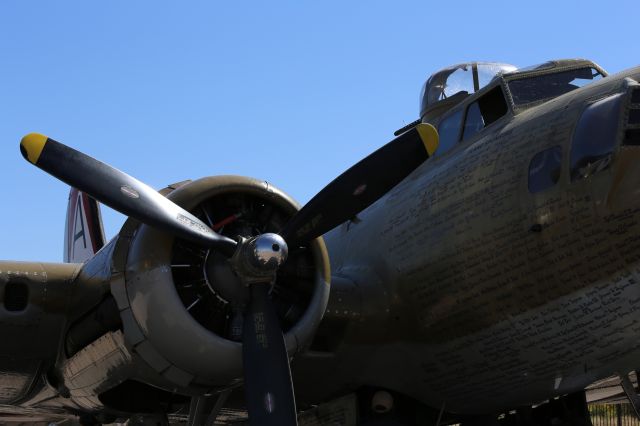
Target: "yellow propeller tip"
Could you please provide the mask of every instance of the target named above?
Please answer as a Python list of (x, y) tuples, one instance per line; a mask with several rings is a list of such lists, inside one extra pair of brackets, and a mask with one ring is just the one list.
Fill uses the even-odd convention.
[(20, 145), (20, 149), (22, 154), (25, 159), (33, 164), (36, 164), (40, 156), (48, 138), (47, 136), (37, 133), (30, 133), (22, 138)]
[(421, 123), (416, 126), (419, 135), (430, 157), (436, 150), (439, 144), (439, 136), (437, 131), (433, 125), (426, 123)]

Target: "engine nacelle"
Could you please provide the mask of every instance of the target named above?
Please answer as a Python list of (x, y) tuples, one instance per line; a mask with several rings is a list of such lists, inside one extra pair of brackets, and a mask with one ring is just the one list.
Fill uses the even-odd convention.
[[(155, 383), (169, 382), (175, 389), (190, 392), (233, 386), (242, 378), (242, 312), (249, 292), (240, 282), (224, 256), (130, 219), (123, 227), (113, 255), (112, 291), (120, 308), (127, 347), (150, 367), (143, 375), (159, 375)], [(267, 232), (277, 232), (300, 207), (290, 197), (266, 182), (238, 176), (207, 177), (186, 184), (168, 194), (168, 198), (200, 218), (221, 234), (234, 238), (240, 236), (247, 237)], [(284, 333), (287, 348), (290, 358), (309, 345), (325, 311), (329, 295), (330, 270), (327, 250), (321, 237), (302, 248), (290, 247), (289, 259), (279, 272), (271, 293)]]

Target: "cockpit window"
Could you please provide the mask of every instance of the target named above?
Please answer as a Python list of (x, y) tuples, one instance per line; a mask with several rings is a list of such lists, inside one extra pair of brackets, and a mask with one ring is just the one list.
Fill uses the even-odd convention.
[(594, 68), (590, 67), (528, 77), (509, 81), (508, 85), (515, 105), (520, 106), (527, 104), (549, 100), (574, 90), (603, 77), (601, 73)]
[(438, 147), (433, 156), (440, 156), (452, 148), (459, 140), (462, 117), (462, 110), (458, 110), (444, 119), (438, 126), (439, 142)]
[(441, 101), (449, 98), (461, 92), (469, 94), (476, 92), (491, 82), (498, 74), (511, 72), (517, 69), (516, 67), (508, 64), (500, 63), (491, 63), (473, 62), (453, 66), (439, 71), (431, 76), (424, 85), (421, 97), (421, 107), (420, 112), (422, 116), (429, 107)]
[(495, 87), (476, 101), (470, 104), (467, 110), (463, 135), (463, 140), (467, 140), (480, 131), (506, 114), (508, 109), (501, 87)]
[(474, 81), (473, 77), (472, 66), (464, 64), (457, 68), (447, 71), (442, 74), (433, 76), (430, 80), (433, 84), (429, 85), (427, 96), (430, 104), (447, 98), (459, 92), (463, 91), (469, 93), (474, 93)]

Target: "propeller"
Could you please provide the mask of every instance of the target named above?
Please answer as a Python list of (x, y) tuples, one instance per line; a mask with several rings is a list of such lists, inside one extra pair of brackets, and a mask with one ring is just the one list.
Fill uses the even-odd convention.
[(243, 330), (243, 362), (246, 398), (251, 425), (297, 425), (296, 410), (288, 356), (283, 335), (274, 308), (269, 300), (268, 291), (275, 278), (278, 268), (286, 261), (289, 245), (293, 248), (312, 240), (354, 216), (377, 200), (406, 177), (429, 157), (438, 147), (438, 134), (433, 126), (421, 123), (396, 138), (349, 169), (324, 188), (291, 218), (279, 235), (269, 233), (235, 241), (217, 233), (196, 217), (143, 183), (123, 172), (41, 134), (31, 133), (22, 138), (20, 149), (26, 160), (69, 185), (91, 196), (106, 205), (143, 223), (220, 252), (227, 256), (242, 282), (250, 288), (250, 302), (245, 314)]
[(357, 163), (335, 179), (310, 200), (285, 226), (281, 233), (291, 248), (302, 242), (309, 241), (323, 234), (349, 219), (375, 202), (405, 178), (437, 150), (439, 140), (437, 130), (430, 124), (420, 123)]
[(254, 285), (250, 287), (251, 297), (251, 305), (245, 317), (243, 328), (243, 361), (245, 381), (245, 395), (251, 423), (255, 425), (297, 425), (295, 401), (292, 384), (288, 357), (284, 340), (273, 305), (268, 300), (268, 293), (269, 287), (265, 285)]
[(169, 200), (147, 185), (121, 171), (41, 134), (31, 133), (23, 138), (20, 145), (21, 153), (26, 160), (71, 186), (90, 195), (102, 203), (128, 216), (134, 217), (144, 223), (207, 247), (211, 247), (230, 256), (235, 252), (236, 242), (215, 232), (199, 219)]

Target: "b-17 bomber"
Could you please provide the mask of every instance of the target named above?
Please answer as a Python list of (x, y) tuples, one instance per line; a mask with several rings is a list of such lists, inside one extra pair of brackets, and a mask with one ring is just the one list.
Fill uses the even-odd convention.
[[(344, 172), (303, 206), (269, 182), (242, 176), (213, 176), (171, 184), (159, 192), (129, 175), (40, 133), (27, 134), (19, 144), (24, 159), (70, 186), (62, 263), (0, 261), (0, 422), (93, 425), (127, 421), (131, 425), (203, 425), (244, 423), (252, 425), (551, 425), (591, 425), (586, 402), (598, 397), (593, 384), (612, 379), (637, 413), (640, 403), (634, 384), (640, 358), (640, 66), (611, 76), (590, 60), (556, 60), (521, 69), (504, 63), (470, 62), (449, 67), (430, 75), (423, 88), (418, 119), (395, 133), (395, 138)], [(100, 203), (129, 217), (116, 236), (107, 242), (102, 228)]]

